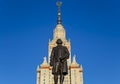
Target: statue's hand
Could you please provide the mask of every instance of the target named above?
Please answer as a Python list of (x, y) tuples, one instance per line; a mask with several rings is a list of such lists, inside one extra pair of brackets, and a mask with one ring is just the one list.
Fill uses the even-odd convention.
[(59, 59), (60, 60), (62, 60), (61, 56)]
[(60, 58), (59, 57), (60, 62), (64, 62), (64, 59)]
[(62, 61), (60, 62), (64, 62), (68, 60), (65, 58), (60, 60)]
[(62, 58), (61, 57), (59, 58), (60, 62), (62, 62)]

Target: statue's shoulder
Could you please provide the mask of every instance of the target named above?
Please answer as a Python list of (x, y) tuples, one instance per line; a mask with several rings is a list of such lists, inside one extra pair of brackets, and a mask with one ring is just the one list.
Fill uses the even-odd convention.
[(66, 49), (68, 47), (64, 46), (62, 47)]
[(57, 49), (57, 47), (53, 47), (53, 50)]

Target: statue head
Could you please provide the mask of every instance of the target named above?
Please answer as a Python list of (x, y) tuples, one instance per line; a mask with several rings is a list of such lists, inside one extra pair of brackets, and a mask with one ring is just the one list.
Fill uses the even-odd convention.
[(58, 44), (62, 44), (63, 43), (61, 39), (59, 39), (55, 42)]

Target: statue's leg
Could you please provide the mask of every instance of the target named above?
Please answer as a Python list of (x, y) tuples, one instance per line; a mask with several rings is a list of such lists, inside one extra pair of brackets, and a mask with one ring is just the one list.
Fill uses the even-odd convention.
[(60, 76), (60, 84), (63, 84), (64, 79), (64, 75), (62, 73)]
[(54, 77), (54, 83), (57, 84), (58, 82), (58, 74), (55, 74)]

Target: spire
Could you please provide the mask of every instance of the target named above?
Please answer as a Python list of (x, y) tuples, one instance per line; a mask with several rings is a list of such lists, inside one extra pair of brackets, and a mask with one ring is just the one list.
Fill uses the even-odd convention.
[[(66, 38), (66, 33), (64, 28), (61, 23), (61, 14), (60, 10), (62, 3), (61, 1), (57, 1), (56, 4), (58, 8), (58, 16), (56, 28), (55, 27), (53, 38), (54, 36), (54, 39), (62, 39), (62, 42), (64, 40), (65, 42)], [(56, 41), (57, 40), (55, 40), (55, 41)]]
[(46, 57), (43, 58), (44, 60), (42, 64), (43, 65), (47, 65), (48, 64), (47, 61)]
[(37, 67), (37, 71), (39, 68), (39, 64)]
[(44, 59), (43, 63), (46, 64), (47, 64), (47, 62), (46, 57), (42, 58)]
[(42, 58), (44, 59), (43, 63), (39, 66), (42, 68), (49, 68), (49, 63), (48, 65), (46, 57)]
[(81, 64), (80, 68), (83, 69), (82, 65)]
[(73, 60), (72, 64), (77, 64), (76, 59), (76, 55), (73, 56)]
[(61, 1), (57, 1), (56, 4), (58, 8), (58, 15), (57, 24), (61, 24), (61, 15), (60, 8), (62, 4), (62, 2)]
[(71, 68), (78, 68), (79, 66), (79, 65), (76, 61), (76, 55), (74, 55), (73, 58), (73, 60), (71, 64)]
[(71, 65), (75, 66), (79, 66), (79, 65), (76, 61), (76, 55), (74, 55), (73, 58), (72, 64)]

